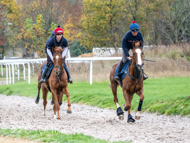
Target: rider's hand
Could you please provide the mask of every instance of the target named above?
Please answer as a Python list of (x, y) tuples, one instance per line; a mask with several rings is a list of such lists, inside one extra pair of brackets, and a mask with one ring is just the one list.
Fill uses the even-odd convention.
[(127, 57), (128, 60), (132, 60), (132, 58), (131, 57)]

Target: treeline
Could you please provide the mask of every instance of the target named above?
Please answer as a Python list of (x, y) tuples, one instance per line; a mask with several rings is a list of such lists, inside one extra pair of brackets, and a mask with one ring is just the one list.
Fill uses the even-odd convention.
[(134, 19), (140, 26), (140, 29), (144, 37), (145, 44), (155, 45), (166, 44), (164, 45), (188, 42), (190, 39), (190, 0), (112, 0), (38, 0), (0, 0), (0, 41), (1, 53), (5, 53), (8, 47), (14, 48), (19, 47), (23, 48), (25, 51), (25, 56), (31, 56), (36, 51), (40, 57), (45, 57), (44, 49), (46, 40), (50, 35), (53, 29), (55, 29), (59, 24), (64, 30), (64, 36), (68, 39), (72, 56), (77, 56), (85, 52), (90, 52), (91, 47), (121, 47), (121, 42), (124, 34), (129, 30), (129, 26)]

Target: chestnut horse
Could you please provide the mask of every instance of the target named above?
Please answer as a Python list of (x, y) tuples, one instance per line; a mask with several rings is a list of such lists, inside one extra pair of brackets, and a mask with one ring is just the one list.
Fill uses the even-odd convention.
[[(138, 110), (136, 113), (136, 118), (137, 120), (140, 119), (140, 113), (142, 105), (144, 99), (143, 90), (143, 80), (142, 69), (144, 64), (143, 62), (143, 58), (142, 41), (135, 43), (133, 40), (133, 51), (132, 62), (129, 66), (127, 70), (128, 71), (125, 71), (126, 74), (124, 79), (122, 79), (122, 83), (123, 87), (122, 88), (123, 94), (126, 104), (124, 108), (125, 111), (128, 111), (128, 118), (127, 122), (135, 122), (135, 120), (132, 116), (130, 112), (131, 106), (131, 102), (133, 98), (134, 93), (136, 93), (140, 98), (138, 109)], [(124, 113), (119, 104), (117, 96), (117, 87), (120, 83), (114, 79), (114, 77), (115, 71), (119, 63), (120, 62), (118, 62), (114, 64), (110, 73), (110, 79), (112, 92), (114, 96), (114, 101), (117, 107), (117, 114), (119, 117), (119, 119), (123, 120), (124, 118), (123, 113), (124, 115)]]
[[(38, 92), (35, 102), (37, 105), (39, 102), (40, 97), (40, 93), (41, 85), (43, 83), (39, 83), (40, 80), (42, 76), (42, 72), (41, 72), (45, 64), (47, 64), (47, 61), (46, 61), (42, 63), (40, 73), (39, 71), (38, 78)], [(54, 101), (52, 97), (52, 99), (51, 104), (54, 105)], [(59, 103), (60, 107), (62, 104), (62, 99)]]
[[(54, 108), (53, 106), (54, 114), (54, 119), (60, 119), (60, 115), (59, 113), (60, 107), (59, 102), (63, 101), (62, 100), (63, 94), (66, 94), (68, 102), (68, 106), (67, 113), (72, 113), (71, 108), (70, 98), (70, 94), (68, 90), (68, 80), (66, 70), (65, 72), (62, 56), (62, 52), (65, 50), (61, 48), (63, 47), (55, 47), (57, 48), (52, 48), (53, 54), (53, 58), (54, 68), (53, 68), (49, 78), (48, 81), (49, 86), (51, 90), (53, 99), (54, 101)], [(47, 96), (48, 90), (47, 85), (46, 83), (42, 83), (41, 87), (42, 87), (43, 96), (44, 114), (45, 116), (45, 112), (47, 101)]]

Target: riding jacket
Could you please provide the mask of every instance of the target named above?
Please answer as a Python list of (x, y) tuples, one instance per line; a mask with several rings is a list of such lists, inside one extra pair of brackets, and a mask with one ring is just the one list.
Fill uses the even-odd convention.
[(122, 47), (124, 52), (127, 57), (129, 57), (129, 50), (134, 48), (132, 46), (133, 41), (140, 41), (141, 40), (143, 44), (143, 37), (140, 31), (137, 32), (139, 33), (135, 36), (132, 35), (131, 31), (128, 31), (124, 36), (122, 42)]
[(59, 46), (60, 46), (65, 49), (64, 50), (62, 53), (62, 55), (63, 59), (66, 55), (66, 53), (68, 49), (68, 43), (67, 39), (62, 36), (61, 40), (59, 42), (56, 40), (56, 36), (53, 36), (53, 38), (52, 36), (47, 44), (47, 59), (48, 63), (53, 62), (52, 47), (56, 48), (54, 47)]
[(46, 42), (45, 51), (47, 55), (47, 46), (49, 43), (52, 37), (49, 37)]

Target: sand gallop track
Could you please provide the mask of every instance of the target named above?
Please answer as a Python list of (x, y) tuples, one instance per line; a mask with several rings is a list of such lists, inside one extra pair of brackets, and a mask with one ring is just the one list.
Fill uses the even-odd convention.
[(57, 120), (53, 119), (53, 112), (52, 105), (50, 105), (50, 101), (48, 101), (46, 112), (46, 117), (43, 116), (43, 107), (42, 98), (39, 103), (40, 104), (35, 104), (35, 99), (26, 97), (14, 96), (10, 96), (0, 95), (0, 128), (6, 129), (9, 128), (13, 129), (20, 128), (28, 130), (56, 130), (67, 134), (78, 133), (82, 133), (86, 135), (89, 135), (94, 137), (111, 141), (121, 141), (144, 142), (161, 142), (172, 143), (177, 142), (190, 143), (190, 118), (177, 116), (170, 116), (151, 114), (147, 113), (143, 113), (141, 119), (137, 121), (133, 124), (128, 124), (126, 120), (127, 113), (125, 113), (125, 120), (120, 122), (116, 116), (115, 110), (101, 109), (96, 107), (88, 106), (84, 105), (72, 104), (72, 114), (67, 114), (66, 111), (67, 107), (67, 103), (63, 103), (60, 114), (61, 116), (61, 120)]

